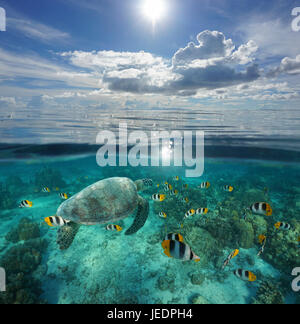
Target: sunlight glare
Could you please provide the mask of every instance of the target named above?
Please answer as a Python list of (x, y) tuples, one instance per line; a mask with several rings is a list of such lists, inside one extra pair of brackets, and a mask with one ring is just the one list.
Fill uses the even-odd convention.
[(145, 15), (151, 20), (154, 25), (158, 19), (159, 20), (164, 15), (165, 11), (165, 5), (164, 0), (145, 0), (144, 6), (143, 10)]

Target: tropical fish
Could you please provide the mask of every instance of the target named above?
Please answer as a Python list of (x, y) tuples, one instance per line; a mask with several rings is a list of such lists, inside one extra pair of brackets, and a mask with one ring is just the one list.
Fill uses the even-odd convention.
[(202, 189), (206, 189), (210, 187), (210, 183), (208, 182), (204, 182), (199, 185), (201, 186), (197, 186)]
[(28, 200), (24, 200), (20, 202), (19, 207), (20, 208), (31, 208), (33, 205), (34, 204), (30, 201)]
[(173, 196), (178, 194), (178, 190), (176, 189), (171, 191), (170, 190), (170, 195)]
[(169, 240), (177, 241), (182, 242), (184, 241), (183, 236), (181, 234), (177, 234), (171, 233), (169, 234), (167, 234), (165, 238), (166, 241)]
[(152, 196), (152, 200), (156, 201), (160, 201), (160, 202), (165, 200), (166, 196), (163, 194), (153, 194)]
[(230, 263), (230, 261), (234, 258), (239, 254), (239, 250), (237, 249), (235, 250), (229, 254), (229, 255), (224, 262), (222, 269), (223, 270), (224, 270), (226, 266)]
[(157, 184), (156, 187), (159, 188), (160, 186), (160, 184)]
[(264, 235), (259, 235), (258, 240), (259, 238), (259, 243), (262, 244), (266, 241), (266, 236)]
[(196, 210), (193, 209), (189, 210), (189, 211), (185, 213), (185, 218), (189, 218), (191, 216), (195, 214), (195, 211)]
[(42, 190), (42, 192), (49, 193), (50, 191), (51, 190), (47, 187), (44, 187)]
[(250, 209), (253, 213), (261, 215), (270, 216), (272, 215), (272, 209), (270, 205), (270, 204), (263, 202), (258, 202), (254, 204), (250, 207)]
[(170, 189), (168, 184), (164, 184), (163, 188), (165, 192), (168, 192)]
[(147, 187), (152, 187), (153, 186), (153, 182), (152, 179), (144, 179), (142, 180), (144, 185)]
[(200, 260), (200, 259), (191, 249), (188, 245), (179, 241), (173, 240), (166, 240), (162, 242), (162, 246), (164, 250), (165, 255), (166, 255), (171, 258), (174, 258), (179, 259), (183, 261), (195, 260), (197, 262), (201, 261)]
[(60, 227), (64, 226), (69, 223), (71, 222), (67, 220), (64, 220), (62, 217), (58, 216), (49, 216), (51, 217), (47, 217), (44, 219), (47, 224), (51, 227)]
[(182, 188), (183, 186), (183, 189), (187, 189), (188, 188), (188, 184), (183, 184)]
[(274, 225), (276, 229), (286, 230), (290, 230), (291, 228), (290, 224), (282, 222), (278, 222)]
[(163, 212), (160, 212), (159, 215), (160, 218), (167, 218), (167, 214)]
[(118, 225), (110, 224), (106, 226), (106, 230), (111, 231), (115, 231), (115, 230), (119, 232), (120, 231), (122, 231), (122, 227), (121, 227)]
[(61, 199), (67, 200), (69, 198), (67, 194), (65, 193), (60, 193), (59, 195)]
[(174, 181), (179, 181), (179, 176), (176, 176), (174, 177), (173, 178)]
[(187, 197), (183, 197), (185, 198), (182, 198), (182, 202), (187, 203), (189, 202), (189, 199)]
[(207, 214), (208, 212), (208, 208), (199, 208), (196, 210), (196, 214), (199, 215)]
[(262, 245), (262, 246), (257, 255), (258, 256), (259, 256), (264, 253), (266, 242), (266, 236), (264, 235), (259, 235), (258, 239), (260, 244)]
[(226, 185), (223, 187), (224, 191), (229, 192), (231, 192), (235, 189), (233, 187), (229, 185)]
[(248, 281), (253, 282), (257, 280), (257, 279), (256, 275), (249, 271), (244, 270), (240, 269), (238, 269), (234, 271), (235, 276), (236, 276), (241, 279), (245, 281)]

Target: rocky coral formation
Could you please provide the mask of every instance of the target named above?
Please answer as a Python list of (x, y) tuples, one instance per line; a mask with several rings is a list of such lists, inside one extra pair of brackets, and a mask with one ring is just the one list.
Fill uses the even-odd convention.
[(156, 287), (160, 290), (164, 291), (169, 290), (170, 292), (174, 292), (175, 290), (175, 284), (176, 274), (171, 271), (172, 270), (167, 270), (164, 275), (159, 276), (156, 283)]
[(296, 220), (290, 222), (292, 229), (288, 231), (283, 231), (277, 230), (273, 227), (269, 232), (267, 238), (267, 242), (265, 252), (262, 256), (262, 258), (284, 273), (290, 275), (290, 270), (298, 266), (299, 266), (298, 261), (300, 258), (300, 250), (298, 246), (297, 239), (300, 233), (299, 228), (299, 224)]
[(40, 296), (42, 292), (41, 287), (41, 282), (33, 276), (34, 271), (37, 270), (41, 263), (42, 259), (42, 253), (46, 248), (48, 244), (46, 240), (40, 238), (27, 241), (23, 244), (19, 244), (9, 249), (1, 259), (0, 264), (6, 271), (7, 276), (6, 281), (6, 292), (1, 294), (0, 295), (0, 304), (30, 304), (45, 303), (45, 301), (40, 299)]
[(201, 305), (212, 304), (211, 302), (204, 297), (198, 294), (194, 296), (191, 299), (191, 303), (197, 305)]
[(219, 218), (217, 219), (209, 219), (207, 223), (203, 226), (223, 247), (236, 248), (238, 247), (248, 249), (254, 246), (255, 237), (255, 233), (253, 228), (250, 222), (242, 219), (232, 218)]
[(195, 272), (190, 275), (191, 281), (192, 284), (195, 285), (200, 285), (204, 282), (206, 278), (204, 274), (200, 272)]
[(14, 243), (16, 243), (23, 240), (26, 241), (32, 239), (39, 238), (40, 236), (40, 230), (38, 224), (33, 222), (29, 219), (28, 218), (24, 218), (22, 219), (21, 219), (17, 227), (12, 229), (11, 231), (7, 233), (6, 237), (5, 237), (7, 241)]
[(260, 285), (255, 298), (253, 299), (252, 304), (284, 304), (284, 298), (280, 290), (279, 289), (276, 285), (269, 281), (263, 281)]
[(199, 256), (201, 265), (206, 265), (210, 262), (216, 262), (218, 258), (221, 254), (221, 248), (217, 240), (214, 239), (209, 232), (202, 228), (192, 224), (190, 225), (184, 226), (183, 231), (183, 235), (186, 243), (191, 247), (195, 254)]

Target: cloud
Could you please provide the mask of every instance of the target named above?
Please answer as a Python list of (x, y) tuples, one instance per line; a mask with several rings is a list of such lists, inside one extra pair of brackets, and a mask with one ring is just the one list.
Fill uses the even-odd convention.
[(14, 97), (4, 97), (0, 96), (0, 104), (5, 104), (9, 106), (16, 106), (16, 101)]
[(284, 57), (286, 58), (282, 59), (281, 63), (278, 67), (271, 70), (269, 72), (267, 75), (269, 77), (275, 77), (280, 74), (297, 75), (299, 75), (300, 73), (300, 54), (298, 55), (297, 55), (295, 59), (290, 58), (288, 57)]
[(86, 73), (78, 71), (74, 71), (74, 68), (66, 67), (61, 64), (54, 63), (50, 60), (44, 59), (37, 55), (16, 54), (0, 48), (0, 81), (10, 80), (10, 82), (19, 82), (21, 79), (23, 86), (25, 82), (29, 82), (33, 80), (38, 80), (58, 82), (62, 82), (66, 85), (75, 87), (94, 88), (99, 87), (99, 76), (94, 73)]
[(125, 52), (107, 51), (97, 51), (87, 52), (81, 51), (67, 52), (61, 53), (61, 56), (69, 58), (71, 63), (76, 66), (84, 68), (95, 69), (103, 71), (109, 69), (116, 69), (145, 68), (157, 65), (163, 64), (164, 60), (160, 57), (156, 57), (150, 53), (147, 53), (143, 51), (137, 52)]
[(237, 29), (238, 32), (241, 32), (245, 39), (251, 39), (257, 44), (260, 50), (259, 55), (260, 59), (271, 58), (277, 56), (286, 57), (284, 56), (294, 57), (300, 53), (300, 48), (299, 33), (292, 31), (291, 25), (292, 17), (290, 21), (283, 21), (277, 18), (272, 18), (264, 16), (257, 16), (250, 18), (242, 23)]
[(243, 69), (245, 65), (254, 61), (253, 54), (258, 50), (256, 45), (252, 40), (236, 49), (231, 39), (227, 39), (222, 32), (206, 30), (198, 34), (197, 39), (199, 44), (190, 43), (176, 52), (171, 60), (164, 59), (142, 51), (137, 53), (129, 52), (100, 51), (86, 52), (78, 51), (62, 53), (63, 57), (69, 58), (70, 63), (77, 67), (99, 72), (102, 76), (101, 83), (111, 91), (141, 94), (155, 94), (160, 93), (168, 95), (191, 96), (199, 89), (213, 89), (251, 82), (260, 77), (258, 66), (254, 64)]
[(233, 43), (231, 39), (226, 40), (224, 34), (220, 32), (216, 31), (209, 31), (207, 30), (198, 34), (197, 39), (200, 45), (195, 45), (192, 41), (184, 48), (179, 49), (175, 54), (173, 58), (173, 65), (177, 65), (184, 64), (187, 62), (191, 62), (195, 60), (199, 59), (203, 60), (213, 58), (222, 58), (226, 57), (230, 55), (234, 49)]
[(70, 35), (68, 33), (60, 31), (52, 27), (30, 20), (23, 19), (17, 18), (12, 18), (8, 17), (7, 20), (8, 29), (13, 29), (23, 34), (28, 38), (35, 39), (48, 43), (54, 40), (59, 41), (70, 39)]

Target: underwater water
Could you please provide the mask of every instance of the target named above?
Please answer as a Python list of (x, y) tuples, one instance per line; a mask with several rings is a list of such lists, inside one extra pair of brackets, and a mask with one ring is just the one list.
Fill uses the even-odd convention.
[[(0, 303), (56, 303), (151, 304), (224, 304), (246, 304), (253, 303), (272, 304), (285, 303), (294, 304), (300, 302), (299, 293), (293, 292), (291, 284), (295, 278), (291, 274), (293, 269), (300, 266), (300, 156), (298, 152), (269, 150), (206, 147), (205, 172), (201, 178), (185, 178), (184, 168), (167, 167), (99, 167), (96, 162), (95, 153), (83, 147), (72, 147), (72, 153), (66, 155), (66, 147), (23, 147), (11, 145), (4, 147), (1, 152), (0, 171), (1, 196), (0, 205), (0, 266), (6, 270), (6, 292), (0, 292)], [(128, 236), (123, 233), (132, 225), (134, 215), (113, 223), (122, 227), (122, 231), (108, 231), (105, 224), (90, 226), (81, 225), (71, 246), (65, 250), (60, 250), (56, 240), (58, 229), (47, 225), (43, 218), (56, 214), (57, 209), (63, 201), (58, 194), (65, 193), (71, 196), (97, 181), (112, 177), (127, 177), (133, 180), (152, 179), (154, 184), (139, 194), (150, 203), (149, 216), (144, 226), (135, 234)], [(161, 245), (168, 233), (180, 233), (185, 241), (201, 261), (183, 261), (166, 256)], [(268, 202), (274, 211), (271, 216), (258, 215), (248, 212), (245, 218), (245, 209), (257, 202)], [(248, 270), (255, 274), (257, 280), (253, 282), (241, 280), (233, 272), (238, 269)], [(183, 218), (188, 209), (209, 208), (206, 215), (193, 215), (187, 219)], [(239, 249), (239, 254), (222, 270), (224, 261), (234, 249)], [(171, 195), (162, 188), (166, 181), (179, 191), (177, 195)], [(264, 252), (257, 256), (262, 246), (257, 238), (261, 235), (267, 236)], [(284, 222), (290, 225), (290, 230), (275, 229), (276, 222)], [(152, 201), (152, 194), (166, 194), (166, 199), (160, 202)], [(34, 202), (32, 208), (18, 208), (22, 200)], [(202, 182), (210, 182), (210, 187), (204, 190), (198, 187)], [(230, 192), (224, 190), (224, 185), (231, 185), (234, 191)], [(166, 218), (159, 218), (159, 212), (165, 212)], [(49, 188), (50, 192), (43, 192), (42, 188)]]

